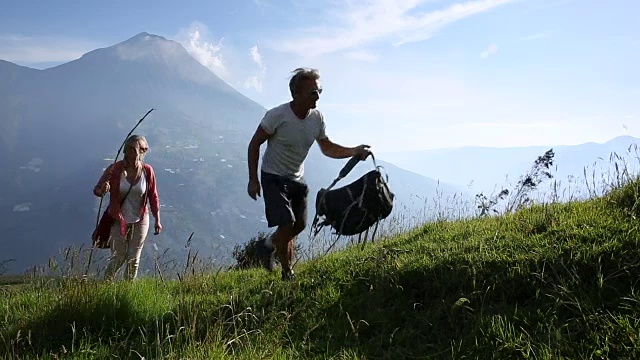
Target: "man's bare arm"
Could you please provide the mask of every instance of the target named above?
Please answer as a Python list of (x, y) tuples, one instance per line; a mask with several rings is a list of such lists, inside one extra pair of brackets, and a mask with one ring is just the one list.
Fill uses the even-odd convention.
[(347, 147), (337, 144), (333, 142), (327, 138), (322, 139), (318, 141), (321, 151), (325, 156), (336, 159), (342, 159), (359, 155), (364, 159), (369, 153), (368, 148), (370, 147), (367, 145), (362, 145), (355, 147)]
[(271, 135), (269, 134), (259, 125), (256, 130), (249, 144), (248, 149), (248, 162), (249, 180), (258, 180), (258, 167), (259, 159), (260, 147), (264, 142), (268, 140)]

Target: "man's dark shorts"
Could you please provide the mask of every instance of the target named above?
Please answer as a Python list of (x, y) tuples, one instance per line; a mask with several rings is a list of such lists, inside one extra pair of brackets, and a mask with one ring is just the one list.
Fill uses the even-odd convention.
[(292, 225), (297, 222), (298, 226), (304, 224), (307, 219), (307, 199), (309, 190), (307, 184), (303, 181), (296, 181), (285, 177), (261, 171), (261, 182), (265, 206), (265, 213), (269, 227), (284, 225)]

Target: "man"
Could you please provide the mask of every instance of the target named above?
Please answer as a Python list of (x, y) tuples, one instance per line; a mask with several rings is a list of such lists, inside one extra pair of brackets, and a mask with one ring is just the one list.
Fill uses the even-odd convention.
[[(256, 201), (262, 187), (264, 193), (265, 213), (269, 227), (277, 227), (276, 231), (260, 245), (264, 257), (266, 270), (273, 271), (276, 251), (282, 267), (282, 280), (288, 280), (294, 277), (292, 265), (294, 239), (306, 228), (308, 187), (304, 179), (304, 162), (313, 143), (317, 142), (323, 154), (329, 158), (340, 159), (357, 156), (364, 160), (370, 154), (368, 144), (355, 147), (346, 147), (333, 143), (325, 133), (326, 128), (323, 115), (315, 106), (322, 91), (319, 82), (320, 77), (317, 69), (297, 68), (289, 82), (289, 87), (292, 98), (290, 102), (282, 104), (267, 111), (256, 130), (248, 147), (248, 162), (249, 174), (248, 195)], [(268, 141), (266, 150), (263, 156), (260, 176), (261, 184), (258, 175), (258, 167), (260, 148), (264, 141)]]

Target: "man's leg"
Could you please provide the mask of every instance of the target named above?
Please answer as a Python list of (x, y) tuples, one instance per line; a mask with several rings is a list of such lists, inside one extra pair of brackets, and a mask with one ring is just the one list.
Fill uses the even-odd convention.
[(265, 268), (269, 271), (273, 271), (275, 265), (275, 261), (274, 257), (277, 255), (283, 267), (288, 266), (287, 255), (287, 244), (291, 236), (294, 221), (294, 217), (288, 193), (281, 179), (274, 175), (262, 173), (262, 181), (263, 195), (265, 206), (265, 213), (269, 227), (277, 227), (275, 232), (267, 239), (259, 245), (259, 253), (263, 259)]
[(290, 271), (293, 266), (294, 260), (294, 244), (297, 237), (297, 236), (290, 239), (287, 244), (287, 259), (289, 266)]
[(292, 272), (294, 253), (294, 247), (296, 238), (304, 229), (306, 225), (306, 221), (299, 219), (298, 218), (292, 226), (283, 226), (279, 227), (274, 236), (274, 243), (277, 243), (278, 255), (284, 273), (294, 273)]
[(294, 276), (292, 270), (294, 254), (294, 246), (295, 240), (300, 233), (305, 229), (308, 212), (307, 208), (308, 186), (304, 183), (300, 183), (295, 186), (290, 193), (291, 203), (291, 209), (293, 213), (295, 221), (289, 229), (288, 235), (286, 239), (286, 255), (282, 255), (286, 257), (286, 267), (283, 262), (283, 279), (288, 279)]
[(278, 258), (281, 264), (283, 271), (289, 272), (291, 268), (292, 261), (289, 253), (289, 249), (296, 235), (293, 225), (280, 225), (272, 236), (272, 240), (276, 250)]

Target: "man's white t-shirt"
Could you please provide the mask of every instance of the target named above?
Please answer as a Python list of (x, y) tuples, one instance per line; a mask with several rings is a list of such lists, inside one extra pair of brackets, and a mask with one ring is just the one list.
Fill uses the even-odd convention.
[(294, 113), (289, 103), (285, 103), (267, 111), (260, 124), (266, 132), (273, 135), (267, 142), (266, 150), (263, 156), (261, 170), (268, 173), (284, 176), (297, 180), (301, 179), (304, 174), (304, 162), (313, 143), (326, 137), (326, 127), (322, 113), (316, 109), (311, 109), (305, 119), (298, 118)]

